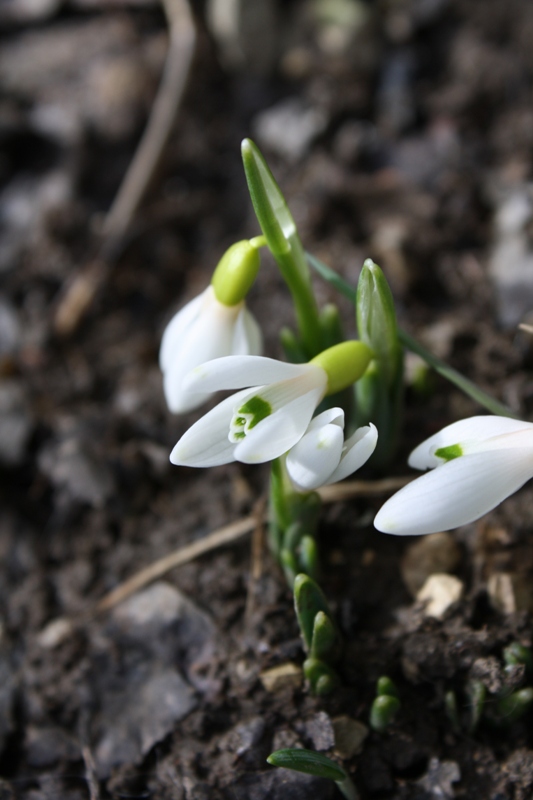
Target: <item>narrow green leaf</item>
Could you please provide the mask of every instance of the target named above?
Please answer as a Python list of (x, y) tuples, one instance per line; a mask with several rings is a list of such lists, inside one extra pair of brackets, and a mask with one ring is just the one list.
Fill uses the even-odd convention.
[(312, 536), (306, 535), (301, 538), (298, 550), (298, 558), (301, 570), (302, 570), (312, 578), (316, 580), (319, 576), (320, 568), (320, 561), (316, 541)]
[(340, 766), (330, 759), (320, 753), (304, 749), (295, 749), (290, 748), (276, 751), (267, 758), (267, 762), (274, 766), (290, 769), (308, 774), (333, 780), (337, 782), (342, 782), (348, 777), (346, 772)]
[[(398, 328), (398, 338), (403, 345), (417, 354), (437, 372), (456, 386), (468, 396), (494, 414), (514, 418), (518, 418), (510, 409), (489, 395), (460, 373), (432, 354), (405, 331)], [(310, 253), (305, 253), (309, 263), (321, 277), (332, 285), (342, 294), (354, 302), (356, 294), (354, 289), (336, 273), (325, 264)]]
[(470, 703), (470, 722), (469, 729), (472, 734), (475, 731), (480, 721), (484, 711), (487, 691), (484, 684), (477, 680), (471, 680), (467, 687), (467, 692)]

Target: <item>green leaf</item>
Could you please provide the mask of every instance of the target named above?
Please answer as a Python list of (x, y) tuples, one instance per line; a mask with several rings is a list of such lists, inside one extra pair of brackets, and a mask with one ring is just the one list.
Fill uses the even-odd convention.
[(301, 570), (305, 571), (311, 578), (316, 579), (319, 577), (320, 567), (320, 562), (317, 545), (315, 540), (312, 536), (306, 535), (301, 538), (298, 550), (298, 558)]
[(387, 676), (383, 676), (378, 679), (377, 684), (377, 696), (387, 695), (395, 697), (399, 697), (397, 688), (393, 681)]
[(315, 658), (309, 658), (304, 661), (303, 668), (304, 674), (309, 683), (314, 694), (324, 695), (330, 693), (340, 683), (336, 671), (323, 661)]
[(296, 613), (306, 650), (310, 652), (312, 645), (314, 624), (317, 613), (321, 611), (330, 616), (328, 605), (325, 596), (317, 584), (307, 575), (302, 573), (296, 576), (294, 583), (294, 600)]
[(381, 695), (376, 697), (372, 705), (370, 715), (370, 725), (372, 729), (378, 732), (383, 732), (391, 723), (394, 717), (400, 708), (400, 702), (398, 698), (390, 695)]
[(504, 649), (503, 656), (505, 663), (510, 666), (521, 665), (525, 665), (527, 673), (533, 673), (533, 655), (531, 649), (522, 645), (517, 642), (513, 642)]
[(470, 722), (469, 729), (472, 734), (475, 731), (480, 721), (484, 711), (487, 691), (484, 684), (477, 680), (471, 680), (466, 688), (470, 703)]
[(506, 725), (512, 724), (523, 716), (533, 705), (533, 688), (529, 687), (517, 691), (510, 695), (499, 700), (497, 706), (497, 711), (500, 723)]
[(323, 659), (329, 662), (336, 656), (335, 649), (338, 642), (338, 638), (336, 629), (331, 620), (323, 611), (319, 611), (316, 615), (314, 621), (311, 647), (310, 652), (312, 658)]
[(267, 758), (267, 762), (274, 766), (290, 769), (307, 774), (330, 779), (339, 782), (346, 780), (347, 774), (340, 766), (330, 759), (320, 753), (303, 749), (291, 749), (277, 750)]
[[(518, 418), (510, 409), (493, 398), (460, 373), (432, 354), (412, 337), (399, 327), (398, 336), (401, 343), (410, 350), (417, 354), (437, 372), (456, 386), (468, 396), (494, 414), (514, 418)], [(315, 271), (342, 294), (354, 302), (356, 294), (354, 289), (336, 273), (325, 264), (310, 253), (306, 253), (307, 260)]]

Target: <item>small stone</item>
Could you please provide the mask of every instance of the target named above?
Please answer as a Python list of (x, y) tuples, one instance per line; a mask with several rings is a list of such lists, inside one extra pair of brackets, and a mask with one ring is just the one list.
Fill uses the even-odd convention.
[(457, 578), (450, 575), (437, 573), (430, 576), (419, 591), (416, 596), (417, 601), (423, 602), (427, 602), (425, 609), (425, 615), (438, 618), (442, 618), (450, 607), (460, 599), (463, 593), (464, 587), (463, 583)]
[(37, 641), (40, 646), (45, 649), (55, 649), (72, 634), (74, 627), (72, 621), (66, 618), (59, 618), (50, 622), (37, 636)]
[(335, 738), (335, 752), (343, 759), (350, 759), (361, 752), (363, 748), (363, 744), (369, 732), (367, 726), (360, 722), (346, 715), (342, 715), (331, 720), (332, 722)]
[(312, 744), (313, 749), (320, 752), (324, 752), (331, 749), (335, 743), (335, 736), (332, 721), (328, 714), (324, 711), (320, 711), (312, 717), (304, 721), (302, 725), (302, 733)]
[(533, 611), (533, 587), (530, 580), (525, 576), (519, 575), (515, 573), (495, 573), (488, 579), (487, 590), (491, 604), (495, 610), (505, 614), (510, 614), (519, 611)]
[(459, 547), (452, 534), (441, 532), (423, 537), (408, 547), (401, 561), (401, 572), (403, 581), (411, 594), (415, 597), (430, 575), (438, 573), (450, 573), (460, 564), (461, 552)]
[(264, 671), (260, 673), (259, 677), (265, 689), (273, 694), (285, 688), (297, 688), (301, 686), (303, 679), (303, 674), (301, 668), (291, 662), (288, 662)]
[(461, 781), (461, 775), (459, 767), (457, 763), (453, 761), (441, 761), (437, 758), (431, 758), (426, 775), (418, 781), (418, 784), (429, 792), (429, 797), (433, 800), (452, 800), (455, 795), (453, 784)]
[(299, 160), (306, 155), (313, 141), (325, 128), (327, 124), (326, 115), (319, 109), (307, 107), (299, 98), (289, 98), (262, 112), (255, 117), (253, 124), (256, 136), (263, 147), (268, 148), (292, 162)]

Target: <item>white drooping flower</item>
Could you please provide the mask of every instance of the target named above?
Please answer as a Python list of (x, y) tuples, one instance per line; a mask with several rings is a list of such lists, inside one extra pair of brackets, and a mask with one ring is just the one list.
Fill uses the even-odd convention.
[(206, 361), (229, 355), (259, 355), (262, 350), (262, 339), (260, 330), (254, 318), (247, 309), (243, 300), (234, 305), (225, 305), (217, 299), (214, 288), (211, 284), (205, 291), (191, 301), (172, 318), (164, 331), (160, 352), (160, 367), (163, 373), (163, 383), (166, 402), (171, 412), (183, 413), (197, 408), (209, 398), (210, 393), (190, 394), (184, 389), (184, 378), (194, 368)]
[(359, 428), (344, 442), (344, 411), (340, 408), (331, 408), (313, 418), (301, 439), (287, 454), (286, 463), (287, 471), (292, 482), (299, 488), (308, 491), (340, 481), (360, 468), (372, 454), (377, 444), (377, 430), (373, 424)]
[(185, 382), (185, 391), (204, 394), (226, 389), (245, 389), (224, 400), (200, 419), (182, 436), (171, 453), (170, 460), (177, 465), (199, 467), (215, 466), (236, 460), (246, 463), (266, 462), (284, 454), (300, 440), (307, 428), (314, 412), (327, 390), (328, 376), (323, 368), (312, 363), (296, 365), (257, 356), (230, 356), (205, 363), (193, 370)]
[(409, 459), (409, 465), (415, 468), (432, 470), (401, 489), (382, 506), (374, 521), (375, 527), (382, 532), (400, 535), (414, 535), (431, 533), (454, 528), (474, 521), (491, 510), (533, 477), (533, 424), (499, 416), (479, 416), (453, 423), (425, 441), (414, 450)]
[(258, 356), (230, 356), (213, 360), (196, 367), (186, 378), (183, 385), (184, 392), (205, 394), (220, 390), (235, 389), (243, 390), (223, 401), (194, 424), (182, 437), (173, 449), (170, 459), (176, 465), (203, 467), (219, 465), (236, 460), (246, 463), (260, 463), (278, 458), (296, 445), (305, 433), (317, 406), (326, 394), (333, 394), (346, 388), (362, 376), (372, 357), (372, 350), (361, 341), (346, 341), (329, 348), (316, 356), (308, 364), (290, 364)]

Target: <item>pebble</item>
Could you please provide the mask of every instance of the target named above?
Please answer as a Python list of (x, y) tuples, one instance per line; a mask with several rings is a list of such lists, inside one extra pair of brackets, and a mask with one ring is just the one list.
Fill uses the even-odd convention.
[(435, 573), (437, 574), (430, 575), (416, 596), (417, 601), (422, 602), (427, 602), (424, 612), (427, 616), (441, 618), (445, 615), (449, 608), (461, 598), (464, 590), (464, 583), (454, 576)]
[(303, 674), (301, 668), (291, 662), (288, 662), (264, 671), (260, 673), (259, 677), (265, 689), (272, 693), (278, 692), (285, 688), (299, 688), (303, 680)]
[(457, 763), (453, 761), (442, 761), (434, 757), (430, 761), (426, 775), (417, 783), (429, 793), (429, 800), (452, 800), (455, 796), (453, 785), (461, 780), (461, 774), (460, 769)]
[(401, 573), (404, 583), (411, 594), (414, 598), (430, 576), (436, 573), (449, 573), (454, 571), (460, 563), (461, 551), (453, 535), (449, 533), (440, 532), (420, 538), (408, 547), (401, 560)]
[(496, 610), (504, 614), (511, 614), (520, 611), (533, 611), (533, 587), (529, 578), (515, 573), (495, 573), (488, 578), (487, 591), (492, 606)]
[(286, 99), (258, 114), (254, 119), (252, 125), (255, 134), (261, 146), (267, 148), (291, 162), (295, 162), (307, 155), (312, 143), (324, 130), (328, 121), (325, 112), (316, 108), (309, 107), (299, 98), (294, 97)]
[(330, 750), (335, 744), (335, 735), (332, 720), (326, 712), (320, 711), (309, 719), (303, 721), (300, 728), (296, 726), (299, 733), (310, 741), (313, 749), (320, 752), (324, 752)]
[(368, 727), (359, 721), (352, 718), (346, 715), (342, 715), (332, 719), (332, 723), (335, 737), (335, 750), (341, 759), (350, 759), (362, 752), (364, 742), (369, 732)]

